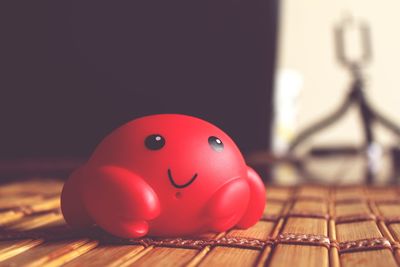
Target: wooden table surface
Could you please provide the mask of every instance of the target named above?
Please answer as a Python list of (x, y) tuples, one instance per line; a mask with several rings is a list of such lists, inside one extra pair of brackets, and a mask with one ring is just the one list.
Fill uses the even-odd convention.
[(132, 240), (124, 240), (113, 237), (96, 228), (80, 231), (71, 230), (66, 226), (59, 209), (59, 195), (63, 181), (37, 179), (9, 183), (0, 185), (0, 266), (201, 266), (327, 266), (398, 266), (400, 262), (400, 187), (368, 187), (362, 186), (328, 187), (312, 185), (289, 187), (267, 186), (267, 204), (264, 216), (256, 225), (246, 230), (233, 230), (223, 233), (211, 233), (184, 239), (167, 239), (147, 238)]

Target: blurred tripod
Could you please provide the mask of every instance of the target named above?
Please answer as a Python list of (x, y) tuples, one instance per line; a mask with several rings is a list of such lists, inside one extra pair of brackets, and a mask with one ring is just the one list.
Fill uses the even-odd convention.
[(289, 147), (289, 153), (293, 153), (297, 146), (317, 132), (329, 126), (334, 123), (346, 113), (352, 105), (356, 105), (359, 112), (362, 124), (364, 136), (364, 148), (366, 153), (367, 165), (365, 172), (366, 182), (372, 184), (376, 171), (377, 162), (376, 151), (376, 145), (372, 126), (375, 121), (379, 123), (399, 137), (400, 137), (400, 127), (385, 117), (372, 107), (368, 102), (365, 95), (364, 88), (365, 84), (362, 70), (365, 65), (371, 61), (371, 43), (369, 26), (365, 23), (359, 24), (359, 29), (361, 36), (361, 46), (362, 52), (359, 59), (350, 59), (346, 53), (345, 48), (345, 31), (353, 21), (346, 19), (336, 26), (334, 31), (335, 35), (336, 54), (339, 62), (351, 72), (352, 80), (349, 92), (343, 103), (333, 113), (303, 130), (292, 142)]

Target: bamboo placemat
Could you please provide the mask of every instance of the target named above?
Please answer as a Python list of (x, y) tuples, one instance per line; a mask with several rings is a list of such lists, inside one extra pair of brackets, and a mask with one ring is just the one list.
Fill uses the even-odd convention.
[(400, 187), (369, 187), (363, 186), (329, 187), (310, 185), (295, 187), (285, 187), (267, 186), (267, 205), (263, 218), (254, 226), (247, 230), (233, 230), (220, 234), (211, 233), (189, 238), (163, 239), (148, 237), (140, 239), (126, 240), (113, 237), (96, 228), (84, 231), (73, 231), (65, 225), (59, 207), (59, 195), (63, 182), (56, 180), (27, 180), (0, 185), (0, 266), (175, 266), (323, 266), (398, 266), (400, 262), (399, 242), (400, 234)]

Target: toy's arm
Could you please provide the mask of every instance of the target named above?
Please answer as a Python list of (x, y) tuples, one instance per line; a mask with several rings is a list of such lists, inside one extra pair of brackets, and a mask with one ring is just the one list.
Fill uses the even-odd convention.
[(248, 184), (245, 179), (240, 178), (232, 181), (226, 184), (215, 193), (208, 203), (207, 208), (207, 215), (211, 222), (211, 226), (212, 230), (217, 231), (224, 231), (234, 226), (237, 221), (238, 221), (245, 211), (248, 205), (249, 197), (250, 192)]
[(75, 170), (64, 184), (62, 191), (61, 198), (61, 209), (65, 220), (69, 226), (76, 228), (82, 228), (92, 226), (94, 223), (92, 219), (89, 215), (83, 203), (81, 191), (82, 187), (82, 183), (85, 177), (83, 174), (84, 167), (80, 167), (79, 169)]
[(252, 168), (248, 167), (248, 178), (247, 180), (250, 187), (250, 199), (248, 207), (246, 212), (242, 218), (237, 225), (238, 227), (243, 228), (247, 228), (255, 224), (259, 220), (263, 213), (265, 206), (265, 186), (261, 179), (258, 175)]
[(160, 204), (157, 195), (149, 185), (139, 176), (123, 168), (112, 166), (104, 166), (99, 168), (85, 171), (85, 181), (83, 185), (82, 195), (83, 201), (88, 212), (95, 222), (100, 226), (109, 232), (120, 237), (131, 238), (143, 236), (148, 233), (148, 225), (147, 221), (153, 219), (159, 215), (160, 211)]

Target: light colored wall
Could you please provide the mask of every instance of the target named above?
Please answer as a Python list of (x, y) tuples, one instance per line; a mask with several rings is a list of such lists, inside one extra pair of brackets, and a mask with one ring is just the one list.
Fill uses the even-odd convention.
[[(328, 113), (340, 104), (347, 92), (350, 81), (350, 77), (344, 68), (337, 63), (335, 56), (333, 32), (333, 26), (342, 19), (345, 14), (350, 14), (356, 19), (363, 19), (369, 22), (372, 36), (373, 60), (364, 72), (369, 76), (368, 80), (367, 95), (372, 104), (389, 117), (400, 124), (400, 0), (384, 0), (380, 1), (364, 0), (282, 0), (278, 57), (278, 74), (286, 70), (293, 70), (302, 76), (302, 86), (299, 98), (298, 115), (295, 121), (296, 131), (311, 123), (316, 119)], [(362, 144), (361, 131), (357, 114), (354, 110), (333, 127), (316, 136), (317, 143), (351, 143)], [(393, 139), (391, 135), (379, 130), (378, 137), (384, 143), (389, 143)]]

